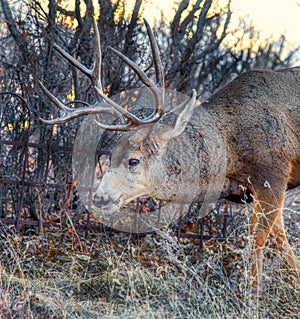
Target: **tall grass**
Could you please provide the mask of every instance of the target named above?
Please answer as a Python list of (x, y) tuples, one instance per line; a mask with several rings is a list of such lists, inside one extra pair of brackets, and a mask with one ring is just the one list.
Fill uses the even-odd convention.
[[(250, 212), (249, 208), (245, 207), (243, 212), (246, 218), (231, 223), (226, 241), (214, 239), (205, 242), (203, 251), (197, 240), (177, 238), (162, 230), (155, 235), (135, 237), (124, 234), (90, 234), (86, 237), (82, 234), (75, 234), (68, 230), (62, 238), (60, 229), (45, 229), (43, 234), (34, 235), (34, 229), (24, 229), (18, 233), (12, 228), (2, 225), (0, 236), (0, 319), (17, 318), (35, 319), (48, 318), (65, 318), (150, 319), (244, 319), (261, 318), (265, 319), (286, 318), (300, 318), (300, 280), (285, 270), (284, 257), (273, 251), (271, 239), (265, 250), (264, 269), (260, 294), (251, 293), (249, 289), (249, 244), (247, 234)], [(285, 219), (290, 241), (298, 256), (300, 255), (300, 201), (288, 194), (286, 204)]]
[[(43, 235), (26, 235), (16, 232), (12, 229), (3, 226), (0, 243), (0, 318), (120, 318), (124, 319), (135, 318), (151, 319), (157, 318), (208, 319), (291, 318), (300, 318), (300, 289), (295, 286), (296, 279), (285, 270), (283, 257), (275, 254), (270, 244), (266, 250), (265, 256), (262, 292), (259, 296), (249, 292), (249, 277), (248, 249), (243, 237), (233, 234), (225, 241), (211, 240), (206, 242), (202, 253), (198, 240), (178, 239), (163, 231), (154, 235), (135, 238), (122, 234), (108, 235), (91, 234), (85, 238), (80, 234), (81, 241), (80, 246), (71, 234), (66, 234), (63, 242), (58, 244), (58, 230), (48, 228)], [(299, 237), (295, 236), (293, 243), (299, 256)]]

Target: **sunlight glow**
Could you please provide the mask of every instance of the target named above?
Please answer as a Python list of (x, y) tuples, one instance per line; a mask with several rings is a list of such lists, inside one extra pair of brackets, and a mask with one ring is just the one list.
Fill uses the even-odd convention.
[[(300, 29), (300, 1), (294, 0), (231, 0), (231, 6), (232, 15), (229, 30), (234, 30), (234, 34), (239, 37), (237, 29), (241, 18), (249, 25), (253, 26), (260, 35), (259, 40), (261, 41), (259, 44), (257, 39), (243, 38), (244, 45), (246, 48), (248, 43), (252, 42), (252, 47), (259, 46), (261, 42), (272, 40), (277, 41), (283, 35), (286, 37), (288, 42), (287, 49), (292, 49), (300, 45), (300, 38), (298, 30)], [(172, 19), (181, 0), (145, 0), (142, 4), (140, 16), (147, 19), (152, 26), (157, 21), (164, 19), (170, 22)], [(213, 0), (213, 7), (214, 13), (221, 8), (226, 8), (229, 0)], [(136, 0), (125, 0), (125, 15), (129, 17), (132, 13)], [(67, 1), (63, 0), (62, 5), (67, 9), (74, 11), (75, 1)], [(93, 0), (94, 4), (96, 18), (98, 18), (99, 12), (99, 1)], [(234, 40), (233, 35), (228, 35), (225, 41), (231, 46)], [(85, 8), (82, 1), (81, 10), (83, 16), (85, 13)], [(197, 0), (190, 0), (190, 7)], [(74, 26), (77, 24), (72, 21)], [(64, 22), (69, 23), (66, 19)], [(219, 31), (222, 32), (222, 27)]]
[[(232, 0), (231, 7), (233, 13), (232, 18), (232, 23), (237, 27), (240, 16), (248, 22), (253, 24), (261, 33), (264, 38), (271, 39), (269, 38), (278, 39), (283, 34), (287, 36), (288, 41), (294, 44), (295, 46), (300, 44), (300, 38), (299, 34), (300, 24), (300, 1), (294, 0)], [(143, 16), (152, 23), (161, 16), (161, 11), (165, 19), (170, 20), (174, 15), (177, 5), (175, 4), (181, 1), (169, 0), (153, 0), (145, 2)], [(216, 5), (224, 6), (229, 2), (226, 0), (213, 0)], [(132, 7), (134, 4), (135, 0), (130, 0), (126, 3)]]

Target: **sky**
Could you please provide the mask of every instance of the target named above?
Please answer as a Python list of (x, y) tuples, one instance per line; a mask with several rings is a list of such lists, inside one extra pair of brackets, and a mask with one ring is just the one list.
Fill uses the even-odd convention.
[[(262, 36), (269, 39), (272, 38), (276, 40), (283, 34), (286, 35), (288, 41), (295, 47), (300, 45), (300, 0), (232, 0), (231, 8), (233, 12), (232, 21), (236, 23), (239, 19), (240, 16), (246, 19), (246, 21), (252, 22), (261, 33)], [(147, 4), (147, 8), (144, 12), (143, 16), (148, 19), (152, 20), (155, 11), (157, 10), (157, 17), (159, 17), (159, 11), (162, 9), (166, 17), (174, 15), (174, 0), (151, 0), (152, 4)], [(219, 0), (220, 3), (227, 3), (227, 0)]]
[(285, 34), (289, 42), (293, 43), (297, 47), (300, 43), (300, 0), (232, 0), (232, 8), (235, 15), (246, 17), (250, 21), (261, 31), (264, 36), (268, 38), (271, 36), (278, 38), (281, 34)]

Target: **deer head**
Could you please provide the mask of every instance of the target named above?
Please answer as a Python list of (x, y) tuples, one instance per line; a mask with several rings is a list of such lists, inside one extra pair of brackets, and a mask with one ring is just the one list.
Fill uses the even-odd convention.
[(62, 56), (90, 79), (101, 100), (97, 103), (83, 108), (70, 108), (61, 102), (47, 90), (40, 81), (40, 86), (49, 99), (61, 110), (61, 117), (51, 120), (41, 120), (47, 124), (59, 124), (86, 115), (108, 113), (126, 118), (127, 123), (123, 124), (107, 125), (97, 121), (97, 125), (103, 129), (113, 131), (123, 131), (123, 134), (112, 151), (110, 166), (106, 172), (94, 196), (94, 205), (105, 211), (115, 211), (135, 198), (145, 195), (169, 201), (173, 200), (190, 203), (195, 195), (188, 189), (184, 192), (178, 192), (179, 184), (182, 180), (181, 176), (185, 173), (184, 168), (179, 162), (176, 168), (171, 150), (175, 151), (178, 147), (182, 147), (177, 139), (185, 130), (192, 116), (196, 100), (196, 94), (194, 90), (191, 98), (188, 97), (173, 110), (165, 111), (164, 75), (157, 44), (149, 24), (145, 21), (147, 32), (150, 40), (156, 76), (157, 86), (153, 83), (143, 71), (132, 61), (118, 51), (112, 48), (109, 49), (134, 70), (142, 82), (151, 92), (155, 101), (155, 107), (152, 115), (142, 119), (127, 110), (104, 94), (101, 81), (101, 57), (100, 36), (96, 24), (94, 25), (98, 49), (96, 53), (94, 68), (89, 69), (76, 60), (64, 50), (55, 44), (54, 49), (59, 52)]

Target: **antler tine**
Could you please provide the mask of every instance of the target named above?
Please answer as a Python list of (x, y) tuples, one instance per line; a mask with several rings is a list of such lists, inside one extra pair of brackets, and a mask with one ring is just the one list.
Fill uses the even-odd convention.
[[(46, 124), (62, 124), (67, 122), (75, 118), (86, 115), (95, 114), (102, 112), (110, 114), (114, 114), (114, 109), (110, 109), (112, 108), (106, 106), (102, 106), (98, 103), (89, 107), (84, 108), (80, 108), (74, 109), (67, 106), (60, 101), (43, 85), (41, 81), (39, 81), (39, 84), (41, 88), (48, 98), (62, 111), (62, 115), (58, 118), (51, 120), (47, 120), (40, 118), (41, 121)], [(88, 103), (85, 104), (89, 105)]]
[(95, 123), (101, 128), (105, 130), (116, 131), (128, 131), (136, 128), (136, 125), (132, 125), (132, 123), (121, 125), (106, 125), (102, 123), (95, 119)]
[(158, 89), (155, 85), (149, 78), (143, 70), (141, 70), (139, 66), (123, 54), (117, 50), (111, 47), (108, 48), (111, 50), (121, 59), (128, 65), (132, 68), (139, 77), (142, 82), (143, 83), (151, 90), (154, 95), (156, 101), (156, 105), (155, 116), (151, 115), (148, 119), (144, 120), (139, 120), (141, 124), (149, 123), (153, 122), (159, 118), (161, 114), (163, 105), (163, 100), (161, 95)]
[(74, 58), (67, 52), (59, 46), (57, 44), (53, 44), (53, 48), (60, 53), (60, 55), (64, 58), (74, 66), (78, 69), (84, 74), (91, 79), (92, 82), (94, 82), (95, 76), (93, 70), (91, 70), (86, 67)]
[(59, 46), (57, 44), (53, 44), (53, 48), (64, 58), (83, 73), (84, 74), (92, 81), (93, 85), (99, 87), (100, 90), (103, 91), (101, 80), (101, 69), (102, 57), (100, 39), (100, 34), (97, 26), (95, 20), (93, 20), (94, 28), (97, 41), (97, 49), (95, 53), (95, 61), (94, 65), (92, 69), (90, 69), (86, 67), (77, 60), (74, 58), (67, 52)]
[(103, 93), (97, 86), (94, 87), (98, 94), (103, 98), (106, 103), (110, 105), (117, 111), (127, 118), (129, 120), (132, 122), (133, 126), (136, 126), (140, 124), (143, 124), (143, 121), (138, 118), (134, 115), (115, 102)]
[(152, 88), (150, 87), (155, 87), (155, 85), (149, 78), (146, 74), (136, 63), (129, 59), (129, 58), (119, 51), (111, 47), (108, 48), (115, 53), (120, 59), (132, 68), (139, 77), (143, 84), (144, 83), (147, 87)]
[(148, 36), (150, 41), (153, 58), (154, 68), (155, 68), (156, 80), (163, 89), (164, 87), (164, 75), (163, 68), (157, 43), (152, 30), (147, 20), (145, 19), (143, 19), (146, 27)]
[(61, 102), (45, 87), (41, 81), (38, 81), (39, 85), (48, 98), (62, 111), (64, 112), (68, 111), (69, 107), (68, 107)]
[(101, 78), (102, 57), (100, 33), (97, 26), (95, 19), (93, 19), (93, 23), (97, 41), (97, 48), (95, 56), (95, 63), (93, 69), (93, 73), (95, 77), (96, 83), (93, 84), (100, 89), (103, 93), (103, 88)]

